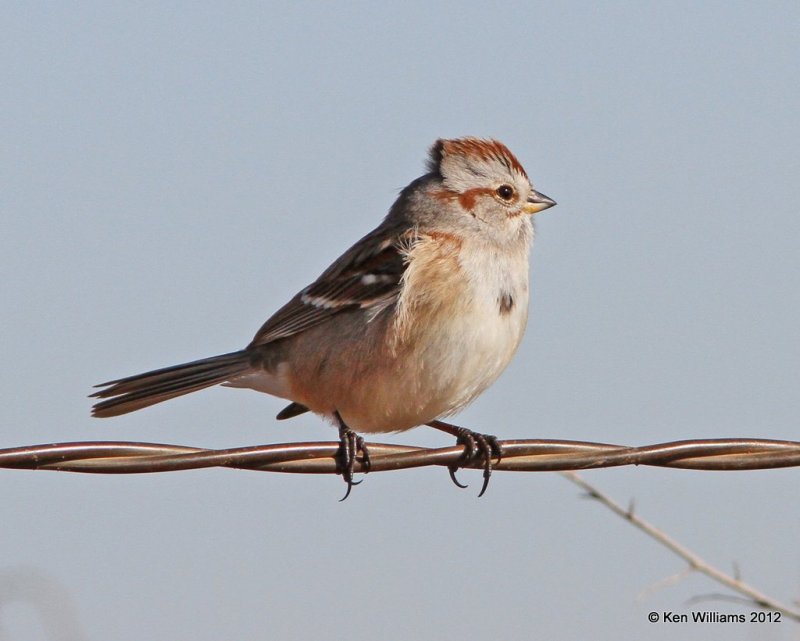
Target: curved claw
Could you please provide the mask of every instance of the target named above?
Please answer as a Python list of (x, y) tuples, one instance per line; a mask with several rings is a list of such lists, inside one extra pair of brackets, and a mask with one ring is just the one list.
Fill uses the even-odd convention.
[(456, 477), (456, 471), (459, 469), (458, 466), (452, 466), (448, 468), (448, 470), (452, 481), (459, 489), (464, 489), (468, 488), (468, 485), (459, 482)]
[(353, 480), (351, 476), (350, 478), (344, 478), (347, 485), (346, 494), (338, 501), (341, 502), (348, 498), (351, 492), (353, 486), (361, 484), (363, 480)]
[(478, 499), (483, 496), (488, 487), (489, 481), (491, 474), (491, 462), (484, 468), (483, 477), (483, 481), (481, 489), (478, 495)]
[(353, 484), (352, 480), (348, 482), (347, 483), (347, 487), (346, 491), (344, 495), (340, 500), (339, 498), (339, 503), (347, 499), (350, 495)]

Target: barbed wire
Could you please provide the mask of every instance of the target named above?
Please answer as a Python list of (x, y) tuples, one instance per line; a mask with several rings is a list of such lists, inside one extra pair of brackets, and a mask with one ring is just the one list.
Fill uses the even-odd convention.
[[(111, 441), (88, 441), (47, 444), (0, 449), (0, 468), (33, 469), (105, 474), (127, 474), (150, 473), (218, 467), (289, 473), (334, 474), (339, 471), (335, 456), (339, 448), (339, 442), (303, 442), (216, 449), (152, 443)], [(683, 440), (636, 447), (580, 441), (541, 439), (500, 441), (503, 454), (501, 460), (492, 466), (496, 471), (563, 471), (634, 465), (641, 465), (710, 471), (767, 469), (800, 466), (800, 441), (745, 438)], [(429, 448), (369, 442), (370, 473), (430, 466), (462, 466), (464, 447), (460, 445), (442, 448)], [(474, 460), (463, 467), (483, 469), (483, 462)], [(355, 472), (363, 471), (361, 462), (357, 461)]]

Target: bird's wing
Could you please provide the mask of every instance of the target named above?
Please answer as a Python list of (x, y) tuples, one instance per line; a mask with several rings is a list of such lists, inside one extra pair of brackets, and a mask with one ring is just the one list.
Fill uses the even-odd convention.
[(340, 312), (355, 309), (380, 309), (395, 302), (398, 298), (401, 280), (407, 264), (404, 249), (412, 243), (416, 234), (400, 228), (388, 228), (381, 226), (363, 238), (341, 256), (315, 281), (301, 291), (266, 321), (257, 333), (249, 347), (255, 347), (302, 332), (321, 323)]

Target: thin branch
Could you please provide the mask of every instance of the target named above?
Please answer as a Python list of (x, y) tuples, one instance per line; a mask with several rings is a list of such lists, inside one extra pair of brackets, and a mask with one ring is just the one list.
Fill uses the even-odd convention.
[(562, 472), (563, 476), (586, 491), (591, 498), (596, 499), (616, 514), (629, 522), (688, 563), (690, 569), (704, 574), (719, 583), (745, 596), (749, 602), (761, 608), (773, 611), (779, 611), (787, 617), (800, 622), (800, 610), (779, 602), (754, 588), (737, 577), (731, 576), (719, 570), (656, 527), (635, 514), (631, 510), (627, 510), (608, 496), (573, 472)]

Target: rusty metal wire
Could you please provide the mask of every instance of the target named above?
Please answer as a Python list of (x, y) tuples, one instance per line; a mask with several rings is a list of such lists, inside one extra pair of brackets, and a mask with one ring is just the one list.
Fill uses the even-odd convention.
[[(222, 467), (288, 473), (337, 473), (336, 453), (340, 444), (328, 442), (307, 442), (254, 446), (215, 450), (175, 445), (133, 442), (113, 442), (90, 441), (27, 446), (0, 450), (0, 468), (19, 469), (38, 469), (87, 473), (116, 474), (150, 473), (214, 467)], [(750, 470), (800, 466), (800, 442), (764, 439), (731, 438), (723, 439), (684, 440), (637, 447), (598, 443), (561, 440), (502, 440), (503, 458), (492, 467), (499, 471), (564, 471), (628, 465), (642, 465), (699, 470)], [(448, 467), (459, 464), (464, 451), (463, 446), (432, 448), (370, 443), (371, 473), (435, 465)], [(482, 469), (482, 462), (476, 461), (466, 467)], [(358, 462), (354, 471), (363, 471)]]

